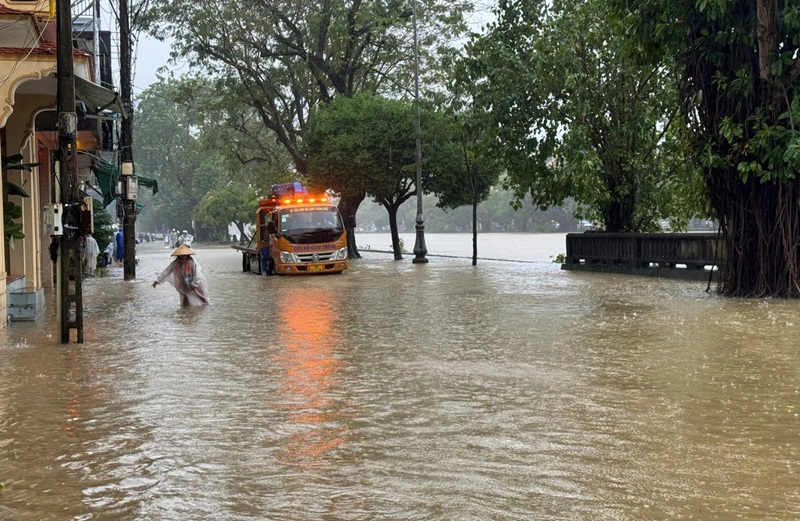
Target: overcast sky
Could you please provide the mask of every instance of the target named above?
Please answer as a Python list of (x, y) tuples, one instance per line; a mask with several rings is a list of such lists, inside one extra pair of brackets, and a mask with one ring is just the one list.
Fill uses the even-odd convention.
[(140, 35), (136, 48), (135, 66), (135, 70), (133, 78), (133, 92), (134, 96), (138, 95), (150, 85), (158, 82), (157, 71), (160, 67), (167, 65), (169, 58), (170, 48), (168, 43), (164, 42), (160, 42), (144, 35)]
[[(134, 97), (151, 85), (158, 82), (157, 71), (160, 67), (166, 66), (169, 60), (170, 46), (168, 42), (160, 42), (144, 34), (140, 34), (135, 50), (134, 65), (135, 69), (133, 77), (133, 93)], [(469, 18), (469, 22), (473, 29), (480, 31), (486, 23), (494, 17), (489, 13), (496, 0), (476, 0), (476, 10)], [(180, 75), (182, 71), (174, 70), (174, 66), (170, 66), (176, 74)]]

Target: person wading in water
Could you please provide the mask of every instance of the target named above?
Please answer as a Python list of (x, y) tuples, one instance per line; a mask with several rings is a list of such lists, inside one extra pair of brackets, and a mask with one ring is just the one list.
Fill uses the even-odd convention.
[(191, 257), (196, 254), (189, 246), (182, 244), (170, 255), (175, 258), (152, 284), (153, 288), (165, 281), (174, 286), (180, 296), (182, 306), (199, 305), (205, 305), (210, 303), (206, 280), (202, 273), (199, 263)]

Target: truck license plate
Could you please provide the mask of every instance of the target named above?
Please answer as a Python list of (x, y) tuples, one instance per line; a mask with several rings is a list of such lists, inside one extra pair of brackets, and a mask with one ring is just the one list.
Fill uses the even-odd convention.
[(324, 266), (320, 265), (312, 265), (310, 266), (309, 267), (309, 272), (319, 272), (324, 271)]

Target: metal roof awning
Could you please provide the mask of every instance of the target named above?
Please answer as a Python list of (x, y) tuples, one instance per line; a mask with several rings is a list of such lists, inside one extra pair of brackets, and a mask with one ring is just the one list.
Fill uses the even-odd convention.
[[(92, 188), (102, 194), (102, 199), (104, 207), (109, 205), (114, 200), (123, 197), (117, 191), (117, 181), (120, 176), (119, 168), (115, 165), (96, 157), (93, 162), (93, 169), (98, 186)], [(157, 180), (143, 176), (137, 175), (137, 184), (141, 187), (145, 187), (151, 189), (154, 196), (158, 191)], [(138, 212), (144, 207), (137, 204)]]
[(122, 102), (117, 93), (109, 89), (75, 76), (75, 92), (76, 98), (89, 107), (94, 112), (99, 114), (103, 111), (109, 111), (120, 114), (124, 118), (129, 117), (124, 108)]

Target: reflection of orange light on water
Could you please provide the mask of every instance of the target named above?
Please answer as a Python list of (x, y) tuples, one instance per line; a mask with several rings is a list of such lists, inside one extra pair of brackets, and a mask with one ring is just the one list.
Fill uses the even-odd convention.
[(81, 402), (77, 396), (70, 397), (69, 403), (67, 407), (68, 417), (67, 422), (64, 427), (64, 430), (68, 433), (73, 436), (75, 435), (75, 422), (81, 418), (80, 411)]
[(287, 431), (294, 433), (287, 436), (281, 459), (288, 463), (311, 466), (325, 463), (326, 454), (347, 440), (346, 430), (341, 424), (343, 416), (333, 398), (339, 396), (340, 378), (346, 364), (335, 358), (335, 349), (339, 344), (338, 314), (332, 292), (326, 288), (295, 288), (281, 295), (277, 332), (279, 351), (273, 362), (283, 368), (283, 375), (275, 396), (276, 408), (286, 411)]
[(289, 437), (282, 453), (282, 459), (284, 463), (291, 463), (311, 467), (317, 464), (325, 464), (324, 458), (328, 453), (348, 441), (347, 429), (343, 427), (333, 429), (317, 429), (301, 433), (294, 434)]

